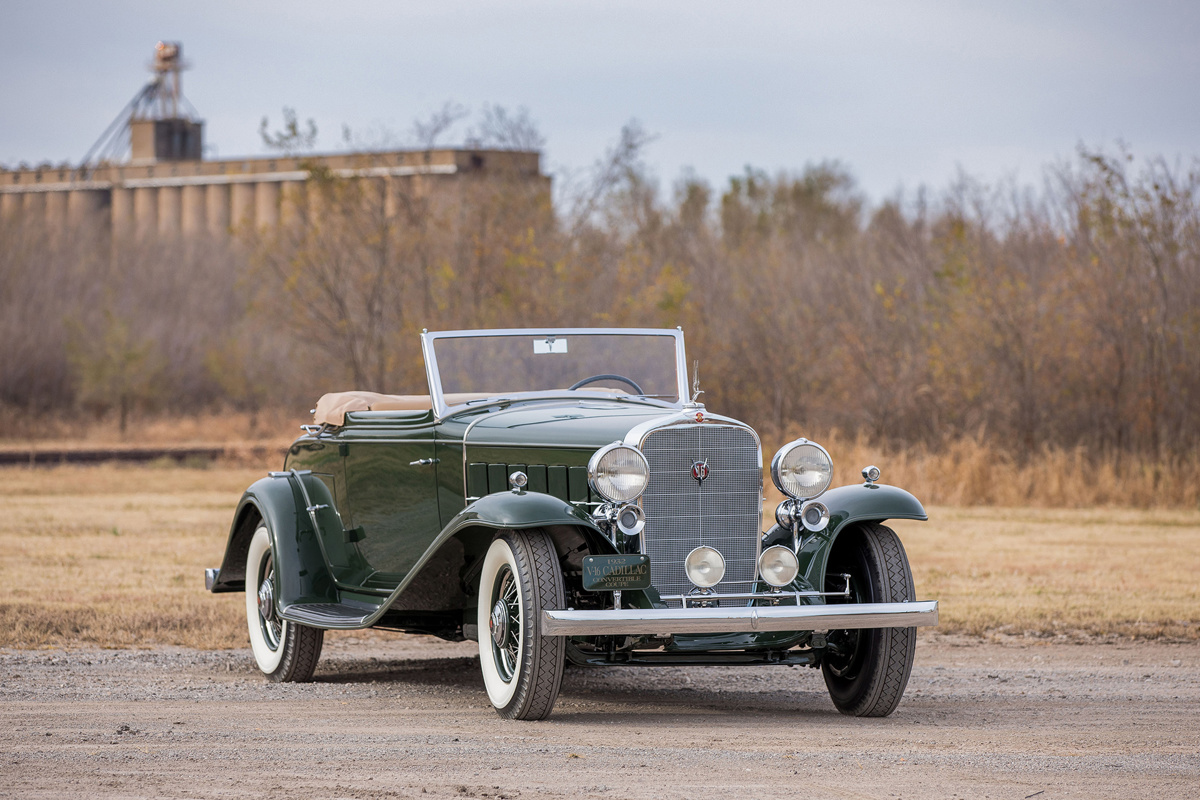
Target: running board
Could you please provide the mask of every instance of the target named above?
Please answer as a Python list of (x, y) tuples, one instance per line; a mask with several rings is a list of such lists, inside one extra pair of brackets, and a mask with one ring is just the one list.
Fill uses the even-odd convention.
[(280, 611), (279, 615), (289, 621), (325, 629), (357, 629), (365, 626), (367, 618), (377, 611), (379, 606), (367, 603), (347, 601), (338, 603), (319, 603), (293, 604)]
[(938, 601), (921, 602), (769, 606), (726, 608), (572, 610), (543, 610), (542, 636), (622, 635), (641, 634), (657, 635), (779, 631), (798, 631), (930, 626), (938, 624)]

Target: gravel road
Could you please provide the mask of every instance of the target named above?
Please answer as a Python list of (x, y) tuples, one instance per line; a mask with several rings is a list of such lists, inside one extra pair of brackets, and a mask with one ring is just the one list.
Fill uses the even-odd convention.
[(277, 686), (259, 678), (247, 650), (195, 651), (185, 649), (0, 651), (0, 797), (217, 797), (358, 798), (392, 797), (807, 798), (1194, 798), (1200, 796), (1200, 644), (1073, 644), (1023, 640), (992, 642), (922, 634), (908, 692), (894, 716), (880, 720), (850, 719), (835, 713), (818, 672), (801, 668), (647, 668), (569, 669), (553, 716), (545, 722), (521, 723), (498, 719), (486, 701), (472, 644), (453, 645), (421, 637), (331, 635), (314, 684)]

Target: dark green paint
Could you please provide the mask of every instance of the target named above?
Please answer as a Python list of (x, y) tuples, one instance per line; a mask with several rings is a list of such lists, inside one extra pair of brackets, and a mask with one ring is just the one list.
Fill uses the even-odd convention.
[(277, 602), (281, 610), (294, 603), (336, 602), (337, 596), (336, 585), (326, 565), (326, 558), (314, 529), (297, 481), (304, 480), (309, 497), (314, 504), (327, 503), (332, 499), (323, 483), (313, 475), (298, 477), (289, 475), (285, 477), (266, 477), (252, 484), (241, 497), (231, 528), (225, 561), (221, 568), (221, 589), (236, 592), (239, 581), (244, 591), (246, 547), (259, 519), (264, 520), (271, 535), (276, 564), (277, 588)]
[[(579, 530), (592, 555), (611, 555), (615, 550), (589, 517), (590, 505), (597, 500), (587, 484), (586, 464), (597, 448), (622, 439), (631, 427), (675, 412), (652, 405), (591, 399), (576, 402), (558, 400), (522, 403), (505, 408), (472, 409), (442, 422), (425, 412), (361, 412), (348, 415), (346, 426), (321, 438), (301, 437), (289, 450), (286, 467), (315, 473), (304, 477), (266, 478), (250, 486), (238, 507), (216, 591), (241, 591), (250, 516), (266, 518), (276, 546), (281, 605), (352, 600), (379, 605), (363, 626), (375, 625), (453, 540), (468, 606), (462, 609), (463, 620), (473, 621), (474, 599), (469, 596), (480, 560), (497, 529), (542, 527), (552, 531)], [(820, 499), (831, 509), (831, 523), (822, 533), (804, 535), (800, 553), (801, 573), (791, 589), (824, 590), (824, 570), (831, 545), (842, 529), (853, 522), (894, 518), (926, 519), (925, 511), (912, 495), (895, 487), (854, 485), (830, 490)], [(780, 652), (808, 642), (808, 631), (675, 636), (658, 656), (586, 655), (582, 663), (780, 663)], [(654, 588), (624, 594), (624, 606), (662, 606)], [(510, 491), (507, 476), (517, 468), (527, 473), (529, 484), (524, 492)], [(297, 482), (302, 480), (313, 504), (329, 506), (315, 510), (316, 526), (306, 510)], [(791, 543), (791, 532), (773, 526), (764, 544)], [(794, 654), (782, 663), (803, 663), (811, 656)], [(649, 640), (637, 646), (658, 647), (663, 643)], [(410, 464), (421, 459), (435, 459), (435, 464)], [(464, 447), (463, 436), (471, 422), (470, 436)]]

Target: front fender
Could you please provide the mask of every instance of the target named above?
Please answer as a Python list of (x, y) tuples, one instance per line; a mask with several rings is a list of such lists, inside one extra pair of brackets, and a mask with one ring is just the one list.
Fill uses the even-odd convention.
[(898, 487), (880, 484), (856, 484), (831, 489), (818, 499), (829, 508), (831, 517), (829, 528), (836, 532), (848, 523), (865, 520), (880, 521), (887, 519), (907, 519), (928, 520), (927, 515), (921, 503), (910, 493)]
[(428, 563), (433, 560), (444, 546), (456, 539), (461, 543), (466, 562), (463, 569), (464, 589), (468, 589), (497, 530), (513, 529), (542, 528), (555, 540), (560, 557), (582, 541), (591, 553), (612, 553), (616, 550), (586, 513), (560, 499), (547, 494), (526, 491), (522, 492), (499, 492), (480, 498), (455, 515), (433, 541), (405, 578), (366, 622), (371, 624), (404, 593)]
[[(298, 602), (307, 603), (337, 602), (337, 593), (333, 579), (328, 570), (322, 549), (296, 482), (306, 476), (278, 473), (255, 482), (244, 493), (235, 512), (224, 559), (212, 591), (245, 591), (246, 556), (251, 539), (260, 519), (265, 522), (272, 539), (279, 607), (284, 608)], [(315, 503), (330, 504), (324, 484), (314, 479), (304, 485)]]
[(443, 534), (474, 525), (480, 525), (491, 528), (507, 528), (511, 529), (565, 525), (585, 526), (600, 534), (599, 530), (588, 515), (574, 506), (552, 495), (536, 492), (527, 491), (523, 492), (499, 492), (485, 496), (469, 505), (456, 515), (444, 529)]
[[(831, 489), (818, 499), (830, 510), (830, 521), (826, 528), (815, 534), (805, 532), (798, 555), (800, 564), (800, 573), (808, 585), (824, 591), (824, 576), (830, 550), (838, 535), (854, 523), (866, 521), (881, 522), (888, 519), (906, 519), (927, 520), (928, 516), (919, 500), (909, 492), (894, 486), (879, 484), (856, 484)], [(765, 534), (764, 544), (791, 544), (791, 532), (777, 525)]]

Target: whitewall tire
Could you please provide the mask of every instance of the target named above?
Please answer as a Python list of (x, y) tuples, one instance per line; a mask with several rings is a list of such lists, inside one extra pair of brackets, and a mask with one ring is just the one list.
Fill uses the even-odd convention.
[(259, 669), (270, 679), (277, 682), (301, 682), (310, 680), (321, 652), (324, 631), (284, 620), (278, 616), (276, 604), (278, 586), (269, 530), (261, 523), (254, 533), (248, 549), (246, 571), (246, 606), (248, 629), (252, 652)]
[(562, 637), (541, 636), (541, 611), (562, 608), (564, 595), (562, 575), (554, 543), (543, 530), (504, 531), (491, 543), (482, 567), (477, 620), (481, 669), (489, 698), (500, 716), (511, 719), (543, 719), (549, 715), (559, 692), (564, 663), (565, 641)]

